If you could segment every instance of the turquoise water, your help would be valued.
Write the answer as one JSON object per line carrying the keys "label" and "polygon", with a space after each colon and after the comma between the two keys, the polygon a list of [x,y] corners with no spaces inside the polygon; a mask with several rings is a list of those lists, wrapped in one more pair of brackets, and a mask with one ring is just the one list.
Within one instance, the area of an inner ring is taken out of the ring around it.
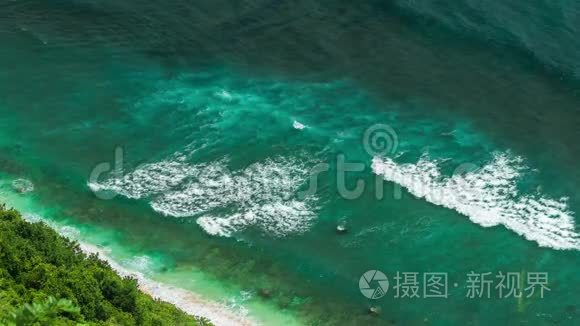
{"label": "turquoise water", "polygon": [[[580,176],[575,165],[580,154],[580,120],[575,61],[580,45],[573,37],[576,5],[552,10],[565,13],[567,19],[555,19],[537,2],[520,6],[497,4],[445,7],[434,2],[407,2],[399,4],[301,1],[293,6],[267,2],[173,1],[160,5],[139,2],[27,1],[3,5],[0,17],[0,95],[0,163],[2,200],[31,216],[44,219],[69,236],[107,249],[116,261],[152,279],[199,293],[267,324],[357,325],[362,324],[577,324],[580,234],[575,222],[580,202],[577,193]],[[369,300],[359,291],[359,277],[373,268],[385,272],[393,285],[396,272],[447,272],[449,280],[449,298],[395,298],[393,287],[380,300]],[[542,298],[466,298],[468,272],[516,273],[547,272],[550,291]],[[32,192],[17,194],[11,182],[23,178],[35,184]],[[359,164],[342,178],[343,162]],[[359,182],[365,183],[360,195],[351,192]],[[340,224],[349,231],[343,234],[335,230]],[[369,313],[369,307],[380,308],[380,314]],[[545,43],[524,42],[544,38]]]}

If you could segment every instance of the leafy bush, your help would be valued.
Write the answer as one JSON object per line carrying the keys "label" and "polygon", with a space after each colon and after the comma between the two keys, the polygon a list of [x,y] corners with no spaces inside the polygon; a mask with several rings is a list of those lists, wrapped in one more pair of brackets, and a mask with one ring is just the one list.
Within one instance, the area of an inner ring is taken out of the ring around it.
{"label": "leafy bush", "polygon": [[41,303],[25,304],[11,313],[0,322],[8,326],[25,325],[50,325],[61,324],[65,325],[69,322],[81,320],[80,309],[69,300],[63,299],[58,300],[53,297],[50,297]]}

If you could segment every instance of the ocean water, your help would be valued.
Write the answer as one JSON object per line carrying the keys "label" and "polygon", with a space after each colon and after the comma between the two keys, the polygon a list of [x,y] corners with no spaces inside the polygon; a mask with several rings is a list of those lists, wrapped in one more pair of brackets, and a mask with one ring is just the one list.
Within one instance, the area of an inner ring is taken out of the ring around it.
{"label": "ocean water", "polygon": [[[578,92],[580,7],[574,2],[529,1],[518,5],[499,1],[444,3],[437,1],[167,1],[158,4],[145,1],[9,1],[0,5],[0,200],[21,210],[29,219],[45,221],[63,233],[108,256],[118,269],[137,274],[151,292],[194,312],[206,306],[186,290],[220,304],[200,311],[212,318],[223,309],[263,324],[354,325],[492,324],[571,325],[578,324],[580,241],[577,161],[580,157],[580,96]],[[468,273],[548,272],[550,292],[528,298],[468,298]],[[448,273],[448,298],[395,298],[396,272]],[[380,270],[388,276],[392,286],[381,300],[367,299],[359,289],[359,279],[367,270]]]}

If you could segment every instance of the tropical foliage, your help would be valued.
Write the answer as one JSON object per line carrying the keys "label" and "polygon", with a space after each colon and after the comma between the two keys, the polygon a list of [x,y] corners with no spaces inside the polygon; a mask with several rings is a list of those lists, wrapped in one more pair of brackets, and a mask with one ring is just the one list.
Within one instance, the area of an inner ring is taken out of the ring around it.
{"label": "tropical foliage", "polygon": [[122,278],[113,271],[110,266],[95,255],[86,256],[80,249],[78,244],[59,235],[43,223],[31,223],[24,221],[17,211],[6,209],[4,205],[0,205],[0,325],[186,325],[210,325],[207,321],[189,316],[169,304],[154,299],[139,291],[136,280],[129,278]]}

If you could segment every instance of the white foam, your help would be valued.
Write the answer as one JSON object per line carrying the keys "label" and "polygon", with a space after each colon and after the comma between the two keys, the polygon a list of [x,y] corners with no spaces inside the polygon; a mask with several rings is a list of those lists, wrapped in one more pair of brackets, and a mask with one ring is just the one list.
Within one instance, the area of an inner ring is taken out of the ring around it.
{"label": "white foam", "polygon": [[112,178],[100,183],[93,182],[89,183],[89,187],[95,192],[104,190],[113,191],[128,198],[137,199],[164,192],[180,184],[185,179],[198,173],[203,166],[194,166],[178,161],[163,161],[144,165],[121,178]]}
{"label": "white foam", "polygon": [[372,164],[373,171],[387,180],[399,184],[415,196],[435,204],[452,209],[468,217],[474,222],[485,227],[502,225],[529,240],[537,242],[541,246],[562,249],[580,249],[580,237],[576,231],[573,213],[569,210],[565,197],[557,200],[546,197],[540,193],[532,194],[521,194],[516,185],[525,167],[522,163],[522,159],[505,153],[495,155],[494,159],[480,169],[461,175],[457,174],[451,177],[444,177],[439,170],[437,161],[430,161],[424,156],[415,164],[399,164],[389,158],[374,158]]}
{"label": "white foam", "polygon": [[11,184],[13,189],[20,193],[26,193],[34,191],[34,185],[30,180],[20,178],[22,179],[17,179],[13,180]]}
{"label": "white foam", "polygon": [[22,218],[26,221],[30,223],[37,223],[41,222],[45,224],[54,230],[59,234],[67,238],[74,240],[78,240],[81,233],[77,228],[71,226],[65,225],[60,225],[52,221],[46,219],[42,216],[37,214],[31,213],[22,213]]}
{"label": "white foam", "polygon": [[34,223],[43,222],[43,217],[37,214],[28,213],[26,214],[22,214],[22,218],[26,221],[30,223]]}
{"label": "white foam", "polygon": [[[196,222],[209,234],[223,236],[229,236],[250,226],[254,226],[271,235],[282,236],[292,233],[298,233],[307,230],[311,222],[315,217],[312,205],[313,199],[292,199],[295,193],[306,178],[306,170],[304,166],[292,159],[279,159],[256,163],[240,171],[229,171],[222,162],[215,162],[209,165],[186,186],[179,190],[168,192],[152,201],[151,206],[156,210],[166,215],[183,217],[192,216],[200,216]],[[228,213],[217,214],[216,209],[227,209]]]}
{"label": "white foam", "polygon": [[80,231],[77,229],[73,227],[69,226],[63,226],[59,227],[53,224],[51,227],[55,228],[59,234],[71,239],[78,239],[80,235]]}
{"label": "white foam", "polygon": [[227,101],[231,101],[233,98],[232,94],[227,91],[228,90],[223,89],[214,93],[217,97]]}
{"label": "white foam", "polygon": [[208,233],[212,235],[228,236],[249,226],[257,226],[267,233],[271,235],[282,237],[291,233],[301,233],[309,230],[310,222],[315,216],[306,203],[298,201],[290,201],[283,203],[278,202],[269,204],[251,206],[244,209],[239,212],[223,217],[207,215],[198,218],[197,223]]}
{"label": "white foam", "polygon": [[138,271],[144,274],[145,275],[150,275],[153,271],[153,262],[151,258],[149,256],[145,255],[139,255],[141,256],[136,256],[129,259],[124,260],[122,263],[126,266],[127,266],[132,270]]}
{"label": "white foam", "polygon": [[121,178],[113,178],[97,184],[93,183],[89,185],[93,191],[109,190],[133,199],[148,198],[153,209],[167,216],[182,217],[198,217],[197,223],[210,235],[229,236],[248,227],[254,226],[271,235],[282,236],[292,233],[299,233],[307,230],[315,215],[313,205],[315,198],[298,199],[293,197],[303,183],[307,180],[308,170],[303,162],[291,158],[277,158],[255,163],[241,170],[230,171],[223,159],[205,164],[189,165],[182,160],[164,161],[145,165]]}
{"label": "white foam", "polygon": [[293,123],[293,128],[298,129],[296,130],[301,130],[305,129],[306,126],[303,124],[295,120]]}
{"label": "white foam", "polygon": [[245,303],[254,297],[254,293],[249,291],[240,291],[239,295],[227,299],[225,303],[230,310],[235,311],[242,315],[248,315],[249,311],[246,307]]}

